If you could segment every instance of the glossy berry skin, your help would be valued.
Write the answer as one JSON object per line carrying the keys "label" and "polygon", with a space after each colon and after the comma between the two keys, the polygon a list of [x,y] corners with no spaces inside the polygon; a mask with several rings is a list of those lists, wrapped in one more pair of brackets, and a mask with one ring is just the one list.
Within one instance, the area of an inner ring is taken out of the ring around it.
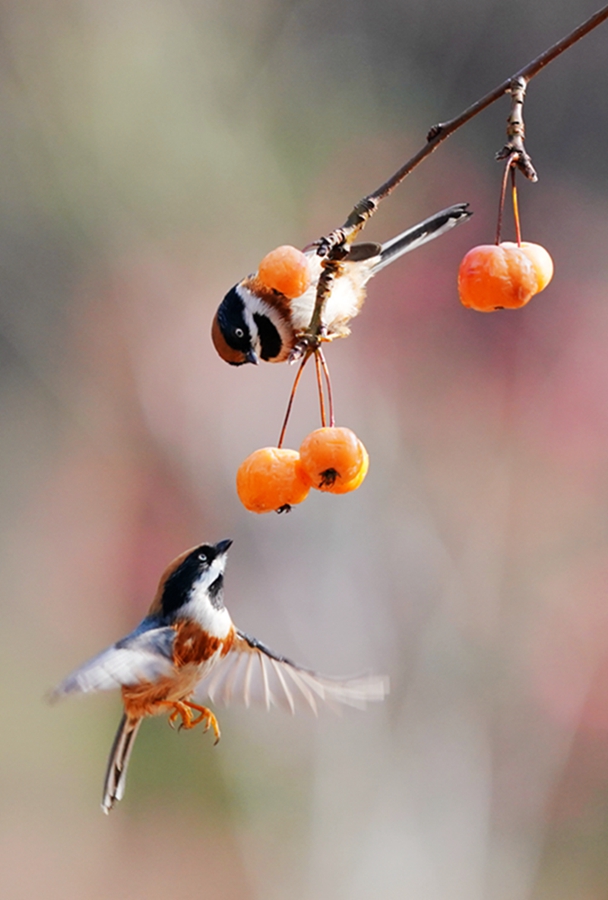
{"label": "glossy berry skin", "polygon": [[[541,292],[550,282],[552,278],[554,270],[553,260],[547,250],[539,244],[522,241],[520,247],[532,264],[537,277],[537,293]],[[518,247],[517,243],[503,242],[502,247]]]}
{"label": "glossy berry skin", "polygon": [[289,299],[293,299],[304,294],[311,282],[311,275],[307,256],[301,250],[289,245],[282,245],[267,254],[262,260],[258,269],[258,278],[265,287],[273,289]]}
{"label": "glossy berry skin", "polygon": [[336,480],[330,491],[335,494],[344,494],[355,490],[361,485],[367,474],[369,467],[369,454],[362,444],[363,450],[363,462],[356,476],[346,483]]}
{"label": "glossy berry skin", "polygon": [[301,464],[313,487],[319,490],[335,493],[345,493],[359,486],[366,474],[369,460],[365,447],[350,429],[342,427],[325,427],[315,430],[305,438],[300,447]]}
{"label": "glossy berry skin", "polygon": [[520,245],[510,242],[505,242],[498,245],[480,245],[471,249],[461,262],[458,275],[458,292],[463,305],[481,312],[490,312],[500,309],[515,309],[523,306],[550,282],[553,271],[552,260],[546,250],[539,245],[524,242]]}
{"label": "glossy berry skin", "polygon": [[283,510],[301,502],[307,497],[311,485],[301,465],[299,452],[290,449],[271,447],[266,447],[255,451],[247,457],[238,469],[236,479],[237,493],[242,503],[249,511],[260,513]]}

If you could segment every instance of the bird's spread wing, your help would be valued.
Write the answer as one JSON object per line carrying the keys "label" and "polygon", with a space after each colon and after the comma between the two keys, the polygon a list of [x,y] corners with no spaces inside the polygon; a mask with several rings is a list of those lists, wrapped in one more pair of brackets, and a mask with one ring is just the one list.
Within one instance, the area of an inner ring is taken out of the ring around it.
{"label": "bird's spread wing", "polygon": [[153,682],[172,672],[172,652],[175,633],[173,628],[165,626],[159,627],[148,621],[144,620],[140,626],[129,635],[96,656],[72,672],[50,693],[49,700],[55,701],[69,694],[107,690],[146,681]]}
{"label": "bird's spread wing", "polygon": [[197,697],[208,695],[213,702],[223,703],[238,702],[251,705],[277,706],[294,713],[299,709],[307,708],[317,715],[318,705],[326,705],[336,710],[341,704],[364,709],[368,702],[383,700],[388,692],[388,679],[380,676],[366,676],[342,679],[332,679],[298,666],[289,660],[276,654],[260,642],[238,630],[231,650],[213,669],[197,688]]}

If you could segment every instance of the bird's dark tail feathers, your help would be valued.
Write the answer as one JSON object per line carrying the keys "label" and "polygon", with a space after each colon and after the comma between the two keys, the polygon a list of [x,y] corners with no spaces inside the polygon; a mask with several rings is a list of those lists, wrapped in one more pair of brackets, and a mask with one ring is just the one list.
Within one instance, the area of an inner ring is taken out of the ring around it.
{"label": "bird's dark tail feathers", "polygon": [[455,226],[467,220],[472,214],[468,209],[468,203],[459,203],[437,213],[382,245],[380,259],[373,269],[374,274],[378,271],[404,254],[411,251],[440,236]]}
{"label": "bird's dark tail feathers", "polygon": [[103,810],[107,815],[113,807],[116,801],[121,800],[124,794],[127,769],[135,738],[142,720],[141,718],[136,719],[130,718],[125,714],[122,718],[115,737],[110,754],[104,783],[102,803]]}

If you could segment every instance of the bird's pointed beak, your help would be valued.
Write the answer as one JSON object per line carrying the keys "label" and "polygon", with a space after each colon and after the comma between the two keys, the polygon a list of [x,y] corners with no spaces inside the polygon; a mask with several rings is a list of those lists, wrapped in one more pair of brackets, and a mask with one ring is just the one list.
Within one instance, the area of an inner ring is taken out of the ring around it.
{"label": "bird's pointed beak", "polygon": [[245,362],[253,364],[258,366],[259,360],[257,355],[253,349],[249,349],[245,356]]}
{"label": "bird's pointed beak", "polygon": [[233,542],[232,539],[226,539],[219,542],[215,545],[215,548],[217,556],[224,556],[227,552]]}

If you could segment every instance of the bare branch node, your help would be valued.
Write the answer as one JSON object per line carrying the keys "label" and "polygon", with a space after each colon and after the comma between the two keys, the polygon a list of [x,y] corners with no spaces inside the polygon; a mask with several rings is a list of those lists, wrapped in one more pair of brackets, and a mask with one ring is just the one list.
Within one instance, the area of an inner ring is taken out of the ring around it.
{"label": "bare branch node", "polygon": [[523,115],[523,108],[527,84],[526,79],[521,76],[516,76],[512,80],[508,91],[511,95],[511,110],[507,122],[507,142],[496,155],[497,160],[509,159],[512,166],[516,166],[530,181],[535,182],[539,179],[531,159],[524,146],[525,130]]}

